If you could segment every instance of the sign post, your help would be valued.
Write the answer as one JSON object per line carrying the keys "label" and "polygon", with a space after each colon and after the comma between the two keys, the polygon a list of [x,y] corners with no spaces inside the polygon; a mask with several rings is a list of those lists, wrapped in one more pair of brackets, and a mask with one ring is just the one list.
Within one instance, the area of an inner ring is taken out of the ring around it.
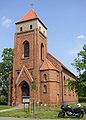
{"label": "sign post", "polygon": [[30,100],[30,96],[23,96],[22,98],[22,102],[24,105],[24,111],[29,111],[29,106]]}

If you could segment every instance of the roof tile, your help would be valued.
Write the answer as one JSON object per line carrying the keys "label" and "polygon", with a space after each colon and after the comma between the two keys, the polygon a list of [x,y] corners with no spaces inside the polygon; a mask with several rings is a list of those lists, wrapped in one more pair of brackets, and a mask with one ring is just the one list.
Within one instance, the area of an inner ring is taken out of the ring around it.
{"label": "roof tile", "polygon": [[30,11],[25,14],[23,18],[20,19],[17,23],[18,23],[30,20],[38,18],[38,16],[37,16],[35,11],[32,9]]}
{"label": "roof tile", "polygon": [[57,68],[46,58],[40,69],[41,70],[57,70]]}

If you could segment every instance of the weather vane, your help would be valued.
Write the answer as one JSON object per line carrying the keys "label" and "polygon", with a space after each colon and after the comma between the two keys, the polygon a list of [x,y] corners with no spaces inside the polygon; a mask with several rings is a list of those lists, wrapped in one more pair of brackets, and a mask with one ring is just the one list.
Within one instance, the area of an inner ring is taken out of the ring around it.
{"label": "weather vane", "polygon": [[32,9],[34,7],[34,3],[32,3],[30,5]]}

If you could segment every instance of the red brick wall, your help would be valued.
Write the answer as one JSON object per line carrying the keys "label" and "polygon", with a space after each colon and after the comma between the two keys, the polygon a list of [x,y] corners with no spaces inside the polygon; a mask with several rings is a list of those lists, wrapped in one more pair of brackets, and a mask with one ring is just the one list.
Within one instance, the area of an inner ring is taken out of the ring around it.
{"label": "red brick wall", "polygon": [[[41,61],[41,55],[40,51],[41,47],[41,43],[43,43],[44,47],[44,57],[46,57],[47,49],[47,44],[46,37],[43,35],[36,29],[37,30],[33,30],[25,33],[20,33],[16,34],[18,33],[15,34],[14,47],[14,56],[13,71],[13,92],[12,96],[13,100],[11,101],[19,103],[21,100],[20,101],[21,92],[18,93],[20,95],[17,95],[17,93],[18,89],[20,92],[20,88],[19,90],[18,87],[15,88],[15,86],[16,86],[20,85],[16,83],[16,80],[18,76],[18,72],[20,72],[24,64],[26,68],[31,71],[33,80],[35,80],[38,88],[37,89],[36,95],[34,95],[36,98],[35,97],[36,101],[40,101],[40,70],[39,70],[41,65],[43,61]],[[30,54],[29,58],[24,58],[23,56],[24,52],[23,47],[24,47],[23,45],[24,41],[26,41],[27,40],[29,42],[30,46]],[[22,77],[23,78],[19,80],[22,82],[25,78],[24,74]],[[28,79],[27,82],[29,81]]]}
{"label": "red brick wall", "polygon": [[[21,95],[21,88],[20,84],[22,81],[26,81],[28,84],[30,88],[30,93],[31,99],[35,99],[35,101],[42,102],[43,104],[56,105],[62,104],[64,102],[77,102],[78,98],[76,95],[77,94],[73,91],[69,91],[67,87],[67,89],[63,88],[65,87],[64,82],[64,75],[68,80],[68,78],[73,79],[75,78],[73,74],[67,70],[65,69],[63,69],[62,65],[58,60],[48,53],[47,52],[47,38],[37,29],[26,32],[16,33],[15,32],[14,47],[14,52],[13,69],[13,82],[12,87],[13,85],[12,94],[12,99],[9,98],[9,105],[10,103],[10,102],[18,104],[22,102]],[[19,74],[18,74],[21,70],[23,66],[24,64],[25,66],[28,70],[36,84],[37,88],[37,91],[32,90],[30,79],[28,78],[26,72],[25,74],[24,70],[18,81],[16,81]],[[57,69],[57,71],[55,70],[45,70],[40,72],[40,68],[44,61],[44,60],[47,57],[50,60]],[[24,58],[24,48],[23,44],[26,40],[29,42],[30,46],[30,54],[29,58]],[[41,44],[43,44],[44,48],[44,58],[42,61],[41,58]],[[46,82],[42,81],[44,80],[43,75],[46,74],[47,76],[47,80]],[[44,93],[44,85],[48,86],[47,87],[47,91],[48,92]],[[9,86],[9,92],[10,90],[10,84]],[[10,91],[9,94],[11,94]],[[71,95],[68,94],[72,93],[71,94]],[[66,96],[65,94],[66,91]]]}

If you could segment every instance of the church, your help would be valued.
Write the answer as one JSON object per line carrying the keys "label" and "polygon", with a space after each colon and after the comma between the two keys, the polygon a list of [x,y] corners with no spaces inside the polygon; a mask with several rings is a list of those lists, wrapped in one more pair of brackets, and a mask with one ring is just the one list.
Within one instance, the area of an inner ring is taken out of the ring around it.
{"label": "church", "polygon": [[18,105],[22,103],[22,100],[24,96],[29,96],[30,100],[31,101],[35,100],[34,101],[42,104],[51,105],[61,105],[61,104],[77,102],[78,101],[78,97],[75,91],[76,90],[70,90],[67,86],[67,81],[70,80],[74,80],[76,77],[72,72],[67,69],[64,65],[48,52],[47,43],[48,43],[47,34],[47,28],[44,24],[39,18],[36,13],[32,8],[31,10],[26,13],[20,20],[16,22],[16,29],[14,37],[14,48],[13,65],[13,69],[10,73],[9,75],[8,90],[8,104],[11,105]]}

